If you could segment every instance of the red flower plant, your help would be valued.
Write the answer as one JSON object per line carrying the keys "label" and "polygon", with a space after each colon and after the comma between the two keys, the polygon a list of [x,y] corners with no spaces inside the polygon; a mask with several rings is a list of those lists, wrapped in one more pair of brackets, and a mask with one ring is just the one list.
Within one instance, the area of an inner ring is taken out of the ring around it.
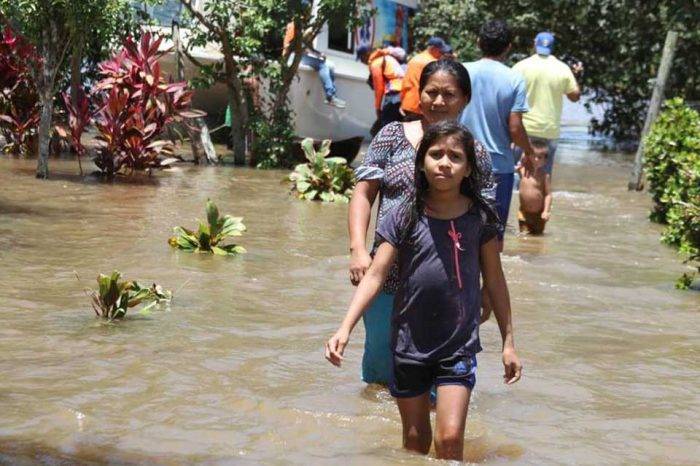
{"label": "red flower plant", "polygon": [[158,139],[168,124],[203,115],[203,113],[190,110],[192,91],[186,89],[186,82],[167,82],[162,74],[159,60],[168,50],[160,50],[161,38],[155,38],[147,31],[138,44],[130,37],[126,40],[123,48],[109,60],[100,64],[99,68],[102,78],[95,87],[96,97],[99,108],[95,119],[100,147],[94,161],[103,173],[110,176],[125,170],[145,170],[162,167],[175,160],[170,158],[164,160],[161,156],[172,155],[173,147],[171,142]]}
{"label": "red flower plant", "polygon": [[8,144],[2,150],[9,153],[24,154],[30,152],[33,136],[37,133],[40,116],[39,100],[36,88],[31,73],[31,66],[40,66],[41,61],[34,48],[22,37],[14,34],[7,26],[0,37],[0,131]]}

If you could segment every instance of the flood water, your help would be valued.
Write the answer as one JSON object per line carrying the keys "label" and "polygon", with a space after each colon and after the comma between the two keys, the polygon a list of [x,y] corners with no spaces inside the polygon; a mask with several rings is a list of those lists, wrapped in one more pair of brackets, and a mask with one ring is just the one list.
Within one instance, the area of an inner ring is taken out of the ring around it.
{"label": "flood water", "polygon": [[[157,174],[155,180],[108,184],[78,179],[76,162],[51,160],[52,180],[34,180],[35,161],[0,159],[0,463],[235,464],[428,464],[436,461],[406,453],[400,447],[400,418],[391,398],[384,390],[365,386],[359,379],[363,337],[361,325],[351,341],[343,369],[334,368],[322,358],[322,345],[341,321],[352,292],[347,273],[346,206],[296,201],[280,181],[285,173],[225,167],[185,167],[179,172]],[[518,237],[511,227],[503,260],[513,303],[516,345],[524,365],[524,379],[512,388],[502,385],[498,330],[493,320],[482,327],[483,350],[467,425],[465,461],[491,464],[696,464],[700,455],[700,389],[699,293],[675,291],[672,283],[685,270],[674,251],[659,244],[659,227],[648,222],[649,195],[626,191],[631,156],[598,153],[574,135],[560,145],[555,173],[553,215],[544,237]],[[146,284],[155,281],[176,292],[170,310],[109,325],[98,322],[83,289],[93,286],[96,275],[115,269]],[[223,212],[243,217],[249,231],[239,241],[250,252],[234,259],[172,251],[166,242],[174,225],[194,226],[210,196]]]}

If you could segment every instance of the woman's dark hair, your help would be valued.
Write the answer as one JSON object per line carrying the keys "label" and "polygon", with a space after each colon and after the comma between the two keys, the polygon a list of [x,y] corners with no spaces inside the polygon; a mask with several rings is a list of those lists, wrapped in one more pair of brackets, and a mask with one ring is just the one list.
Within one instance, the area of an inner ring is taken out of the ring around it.
{"label": "woman's dark hair", "polygon": [[481,28],[479,34],[479,46],[485,56],[496,57],[502,54],[512,42],[512,35],[506,21],[497,19],[486,22]]}
{"label": "woman's dark hair", "polygon": [[470,175],[463,179],[460,188],[461,194],[469,197],[479,210],[486,223],[500,227],[501,221],[493,205],[486,200],[482,193],[484,176],[477,162],[473,136],[467,129],[456,121],[445,120],[434,124],[426,129],[421,142],[418,148],[415,163],[415,185],[414,196],[411,202],[406,204],[401,216],[403,220],[403,235],[402,242],[407,240],[419,219],[423,216],[425,207],[425,198],[429,188],[428,180],[423,170],[426,155],[429,149],[440,139],[451,136],[456,136],[463,148],[467,157],[467,162],[470,168]]}
{"label": "woman's dark hair", "polygon": [[471,100],[471,85],[469,73],[465,67],[460,63],[454,60],[448,59],[440,59],[431,62],[424,67],[419,80],[419,93],[421,93],[427,84],[431,76],[439,72],[444,72],[450,74],[455,78],[460,89],[467,98],[467,102]]}

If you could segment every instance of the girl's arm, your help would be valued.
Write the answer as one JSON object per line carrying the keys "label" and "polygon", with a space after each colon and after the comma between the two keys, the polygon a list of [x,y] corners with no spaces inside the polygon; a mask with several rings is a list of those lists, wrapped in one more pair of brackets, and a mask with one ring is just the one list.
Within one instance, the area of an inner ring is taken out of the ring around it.
{"label": "girl's arm", "polygon": [[366,246],[366,237],[371,215],[371,209],[379,190],[380,180],[364,180],[358,182],[353,192],[349,207],[348,220],[348,225],[350,241],[351,262],[350,265],[350,277],[353,285],[357,285],[362,279],[372,261]]}
{"label": "girl's arm", "polygon": [[480,249],[480,259],[484,284],[491,299],[491,304],[498,323],[503,343],[503,362],[505,370],[504,379],[505,383],[512,384],[521,378],[522,366],[516,353],[514,346],[510,300],[506,281],[502,269],[498,247],[498,240],[494,238],[482,245]]}
{"label": "girl's arm", "polygon": [[380,245],[370,266],[360,283],[353,297],[346,315],[339,329],[326,343],[325,356],[328,361],[337,366],[341,365],[343,352],[348,342],[350,334],[360,318],[380,291],[393,263],[396,259],[397,249],[387,241]]}
{"label": "girl's arm", "polygon": [[547,221],[550,217],[551,207],[552,203],[551,182],[551,174],[545,174],[544,195],[545,193],[543,211],[541,216],[543,220]]}

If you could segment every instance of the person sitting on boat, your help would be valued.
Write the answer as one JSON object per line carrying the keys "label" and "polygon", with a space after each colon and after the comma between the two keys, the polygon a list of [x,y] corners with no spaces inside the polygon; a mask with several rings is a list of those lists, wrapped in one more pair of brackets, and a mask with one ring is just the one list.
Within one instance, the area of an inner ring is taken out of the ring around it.
{"label": "person sitting on boat", "polygon": [[[330,105],[340,108],[346,108],[346,102],[336,96],[335,76],[333,64],[326,60],[326,55],[317,50],[313,47],[312,40],[306,32],[302,36],[302,45],[303,49],[302,54],[301,63],[314,69],[318,74],[323,86],[325,94],[325,102]],[[295,29],[294,22],[289,22],[286,28],[283,44],[285,53],[290,46],[295,36]]]}
{"label": "person sitting on boat", "polygon": [[363,46],[358,49],[357,54],[361,61],[369,66],[370,74],[367,82],[374,91],[375,97],[374,103],[377,119],[372,131],[374,136],[380,129],[389,123],[401,120],[400,106],[401,102],[400,94],[404,73],[400,61],[404,59],[406,54],[402,47],[388,47],[377,49],[373,51],[367,46]]}

